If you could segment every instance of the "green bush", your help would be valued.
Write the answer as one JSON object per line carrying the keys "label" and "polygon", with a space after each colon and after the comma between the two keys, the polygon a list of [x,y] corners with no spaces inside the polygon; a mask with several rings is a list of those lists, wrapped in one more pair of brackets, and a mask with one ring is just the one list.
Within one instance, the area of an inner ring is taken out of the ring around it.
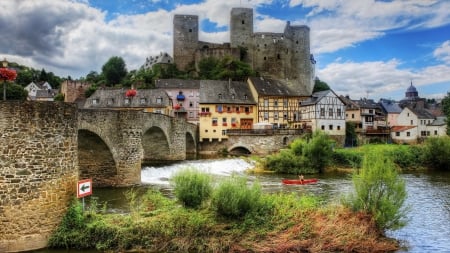
{"label": "green bush", "polygon": [[174,175],[172,179],[174,184],[174,193],[178,200],[182,202],[184,206],[189,207],[196,208],[200,206],[202,202],[210,197],[212,191],[211,178],[208,174],[200,172],[194,169],[190,168],[186,168],[181,170]]}
{"label": "green bush", "polygon": [[445,137],[433,138],[428,138],[425,142],[423,150],[423,159],[424,163],[432,168],[436,169],[445,170],[450,170],[450,137],[444,136]]}
{"label": "green bush", "polygon": [[246,178],[242,177],[233,176],[219,183],[212,197],[212,208],[219,214],[228,218],[239,218],[243,217],[252,211],[261,208],[261,187],[259,183],[255,183],[250,187],[248,187]]}
{"label": "green bush", "polygon": [[356,149],[349,149],[345,148],[347,149],[336,149],[332,154],[332,160],[335,165],[346,167],[356,168],[360,168],[362,163],[363,157],[363,153],[359,151]]}
{"label": "green bush", "polygon": [[372,152],[366,153],[364,157],[362,168],[353,174],[353,182],[356,192],[348,197],[346,204],[350,206],[356,211],[363,211],[372,214],[378,226],[381,230],[402,228],[405,224],[406,209],[403,205],[407,195],[404,181],[399,176],[391,159],[385,155],[381,150],[375,150]]}

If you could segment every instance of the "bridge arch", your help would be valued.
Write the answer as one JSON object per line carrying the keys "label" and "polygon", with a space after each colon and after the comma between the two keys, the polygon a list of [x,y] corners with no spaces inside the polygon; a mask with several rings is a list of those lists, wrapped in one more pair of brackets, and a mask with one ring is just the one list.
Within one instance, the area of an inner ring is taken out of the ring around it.
{"label": "bridge arch", "polygon": [[228,153],[231,155],[249,155],[255,152],[253,150],[252,148],[247,146],[248,145],[240,144],[234,144],[236,145],[232,145],[229,149],[228,147]]}
{"label": "bridge arch", "polygon": [[166,160],[169,153],[170,155],[170,143],[168,138],[165,132],[158,126],[152,126],[146,130],[143,134],[142,138],[143,156],[142,161],[143,159],[143,164],[147,164],[153,161],[157,161]]}

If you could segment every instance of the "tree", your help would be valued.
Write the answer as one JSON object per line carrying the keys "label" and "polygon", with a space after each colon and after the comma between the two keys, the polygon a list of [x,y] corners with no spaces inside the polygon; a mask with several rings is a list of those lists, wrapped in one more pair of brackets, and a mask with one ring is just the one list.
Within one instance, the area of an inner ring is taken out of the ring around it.
{"label": "tree", "polygon": [[6,89],[6,99],[9,100],[24,100],[27,98],[28,94],[28,92],[20,85],[12,83],[13,84],[9,84]]}
{"label": "tree", "polygon": [[126,64],[122,58],[117,56],[113,56],[103,65],[102,69],[102,73],[104,76],[107,82],[110,86],[113,86],[117,84],[120,84],[127,74]]}
{"label": "tree", "polygon": [[325,82],[321,81],[318,77],[317,79],[316,77],[314,86],[313,91],[314,92],[312,93],[326,90],[330,90],[330,89],[329,85]]}
{"label": "tree", "polygon": [[446,120],[447,124],[447,135],[450,135],[450,92],[447,92],[447,96],[444,97],[442,101],[442,109],[447,118]]}
{"label": "tree", "polygon": [[353,210],[366,212],[372,215],[380,230],[397,229],[403,227],[406,223],[406,214],[408,208],[403,205],[407,196],[405,182],[399,177],[394,164],[389,156],[385,155],[382,150],[374,150],[370,153],[366,153],[363,161],[363,165],[361,169],[354,173],[352,178],[355,190],[354,194],[350,195],[349,201],[344,204],[351,206]]}

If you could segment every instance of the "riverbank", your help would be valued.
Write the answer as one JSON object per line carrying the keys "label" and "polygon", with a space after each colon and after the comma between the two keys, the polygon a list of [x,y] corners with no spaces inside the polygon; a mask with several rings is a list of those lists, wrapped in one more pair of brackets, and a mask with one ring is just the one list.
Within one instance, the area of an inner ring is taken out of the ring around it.
{"label": "riverbank", "polygon": [[322,205],[320,199],[309,196],[300,197],[295,194],[272,194],[264,195],[264,201],[272,207],[267,210],[258,210],[238,219],[225,218],[216,214],[208,203],[197,209],[187,208],[153,190],[149,191],[138,198],[136,192],[127,194],[130,204],[130,214],[106,214],[93,205],[83,212],[78,201],[71,207],[61,226],[50,240],[50,246],[55,247],[78,249],[93,249],[117,252],[129,251],[146,252],[393,252],[399,248],[399,243],[382,235],[369,215],[361,213],[355,213],[339,205]]}

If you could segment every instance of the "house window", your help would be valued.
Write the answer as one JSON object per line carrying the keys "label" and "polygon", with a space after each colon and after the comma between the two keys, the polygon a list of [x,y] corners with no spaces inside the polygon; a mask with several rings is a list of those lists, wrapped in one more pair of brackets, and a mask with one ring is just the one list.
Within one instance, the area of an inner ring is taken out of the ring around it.
{"label": "house window", "polygon": [[409,137],[410,137],[410,132],[406,132],[406,136]]}
{"label": "house window", "polygon": [[325,108],[320,108],[320,116],[323,117],[325,116]]}
{"label": "house window", "polygon": [[323,125],[321,125],[321,130],[325,130],[325,126]]}
{"label": "house window", "polygon": [[278,114],[280,114],[278,112],[274,112],[274,120],[278,120],[279,116]]}
{"label": "house window", "polygon": [[333,117],[333,109],[331,108],[329,108],[329,117]]}
{"label": "house window", "polygon": [[140,102],[141,104],[145,104],[146,102],[146,98],[140,98]]}
{"label": "house window", "polygon": [[114,103],[114,99],[113,98],[109,98],[107,101],[107,105],[113,105]]}
{"label": "house window", "polygon": [[128,105],[129,103],[130,105],[130,99],[129,98],[125,98],[124,103]]}
{"label": "house window", "polygon": [[244,109],[245,113],[250,113],[251,111],[250,112],[250,107],[245,107]]}
{"label": "house window", "polygon": [[268,112],[264,112],[264,120],[268,120],[269,118],[269,113]]}
{"label": "house window", "polygon": [[353,115],[352,113],[352,119],[356,118],[355,117],[354,113]]}
{"label": "house window", "polygon": [[426,136],[426,131],[421,131],[421,136]]}
{"label": "house window", "polygon": [[193,111],[189,112],[189,118],[193,118],[193,112],[191,112]]}
{"label": "house window", "polygon": [[286,120],[288,119],[288,114],[286,113],[283,114],[283,119]]}
{"label": "house window", "polygon": [[438,133],[436,129],[434,132],[434,135],[438,135]]}
{"label": "house window", "polygon": [[268,99],[264,99],[264,106],[267,107],[268,107],[269,103]]}
{"label": "house window", "polygon": [[232,100],[236,99],[235,98],[235,94],[232,94],[231,97]]}
{"label": "house window", "polygon": [[285,99],[283,101],[283,107],[287,108],[288,106],[288,101],[289,100]]}
{"label": "house window", "polygon": [[222,118],[222,126],[227,126],[227,118],[223,117],[225,118]]}
{"label": "house window", "polygon": [[247,100],[248,99],[248,95],[246,93],[244,96],[244,100]]}
{"label": "house window", "polygon": [[400,136],[400,132],[396,132],[395,134],[398,138]]}
{"label": "house window", "polygon": [[222,99],[222,94],[220,92],[218,95],[219,100],[220,99]]}
{"label": "house window", "polygon": [[189,103],[189,107],[193,107],[193,104],[191,100]]}
{"label": "house window", "polygon": [[410,124],[413,125],[413,120],[412,121],[411,119]]}
{"label": "house window", "polygon": [[341,126],[338,125],[337,128],[337,130],[341,130]]}
{"label": "house window", "polygon": [[93,99],[92,102],[93,105],[95,105],[99,104],[99,99],[97,98],[98,99]]}
{"label": "house window", "polygon": [[231,110],[232,112],[231,107],[228,106],[227,108],[227,112],[231,112]]}
{"label": "house window", "polygon": [[329,125],[329,130],[333,130],[333,125]]}
{"label": "house window", "polygon": [[278,100],[274,100],[274,107],[278,107]]}
{"label": "house window", "polygon": [[371,108],[369,111],[370,114],[373,114],[373,110]]}
{"label": "house window", "polygon": [[222,136],[226,135],[227,131],[228,130],[222,130]]}
{"label": "house window", "polygon": [[212,118],[212,126],[217,126],[218,124],[218,119],[216,118]]}
{"label": "house window", "polygon": [[162,112],[159,108],[158,110],[155,110],[154,113],[161,114],[162,114]]}
{"label": "house window", "polygon": [[336,116],[340,118],[342,113],[340,108],[338,109],[337,110],[336,115],[338,115]]}
{"label": "house window", "polygon": [[223,111],[222,105],[217,105],[216,107],[216,111],[220,113]]}
{"label": "house window", "polygon": [[160,97],[159,96],[156,100],[157,105],[158,104],[162,104],[162,100],[164,100]]}

